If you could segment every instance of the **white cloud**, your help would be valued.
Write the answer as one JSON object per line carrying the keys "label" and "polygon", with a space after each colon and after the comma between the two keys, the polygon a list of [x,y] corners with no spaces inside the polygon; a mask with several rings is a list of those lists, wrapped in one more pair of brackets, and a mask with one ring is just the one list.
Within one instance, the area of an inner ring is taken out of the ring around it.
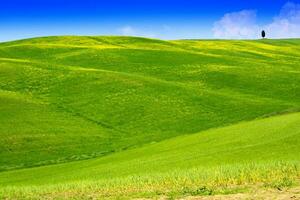
{"label": "white cloud", "polygon": [[120,28],[119,27],[118,32],[120,32],[122,35],[127,36],[135,36],[144,37],[153,38],[157,37],[157,33],[153,33],[152,30],[150,31],[146,29],[140,29],[130,26],[125,26]]}
{"label": "white cloud", "polygon": [[215,22],[213,29],[213,33],[215,38],[238,39],[254,39],[260,37],[260,32],[262,29],[266,30],[267,36],[269,38],[287,38],[300,37],[300,4],[296,4],[291,2],[287,2],[282,8],[279,14],[273,18],[273,20],[271,23],[260,26],[256,22],[256,12],[253,10],[245,10],[238,12],[229,13],[224,15],[219,21]]}
{"label": "white cloud", "polygon": [[264,27],[265,28],[268,35],[267,36],[271,38],[291,38],[300,37],[300,4],[297,4],[289,2],[285,4],[281,10],[280,14],[278,16],[274,17],[273,22],[269,24]]}
{"label": "white cloud", "polygon": [[136,33],[136,31],[133,27],[129,26],[125,26],[121,28],[120,28],[119,32],[120,31],[122,35],[131,36],[135,35]]}
{"label": "white cloud", "polygon": [[259,26],[256,23],[256,11],[252,10],[243,10],[239,12],[234,12],[225,14],[219,21],[215,22],[213,30],[214,36],[214,37],[219,38],[237,39],[250,38],[256,38],[259,30]]}

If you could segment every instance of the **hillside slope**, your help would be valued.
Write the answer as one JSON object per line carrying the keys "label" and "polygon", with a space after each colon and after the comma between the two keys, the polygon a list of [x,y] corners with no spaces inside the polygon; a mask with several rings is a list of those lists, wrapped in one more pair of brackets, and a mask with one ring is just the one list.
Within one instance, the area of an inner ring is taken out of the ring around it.
{"label": "hillside slope", "polygon": [[181,194],[191,194],[201,187],[206,187],[203,194],[218,187],[228,187],[232,184],[237,185],[265,183],[272,184],[276,187],[284,186],[300,178],[299,162],[300,154],[300,113],[279,116],[240,123],[236,125],[206,131],[191,135],[181,136],[161,142],[99,158],[71,163],[5,172],[0,173],[0,181],[2,197],[22,197],[32,199],[51,196],[58,198],[62,197],[77,198],[91,196],[97,198],[138,195],[136,196],[153,195],[171,195],[175,192]]}
{"label": "hillside slope", "polygon": [[300,52],[300,40],[227,41],[200,41],[196,40],[168,41],[129,37],[78,37],[66,36],[29,39],[0,44],[0,170],[37,166],[96,157],[186,134],[194,133],[211,128],[223,126],[287,110],[299,109],[300,105]]}

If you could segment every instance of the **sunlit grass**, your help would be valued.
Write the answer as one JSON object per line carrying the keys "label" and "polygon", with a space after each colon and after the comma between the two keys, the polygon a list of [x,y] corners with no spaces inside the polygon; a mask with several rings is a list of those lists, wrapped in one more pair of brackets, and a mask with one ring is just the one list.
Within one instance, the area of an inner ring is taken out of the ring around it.
{"label": "sunlit grass", "polygon": [[97,197],[154,197],[159,194],[171,198],[184,195],[207,195],[242,190],[250,185],[259,185],[259,187],[288,187],[296,184],[299,177],[299,114],[286,114],[299,111],[300,105],[300,45],[300,40],[259,40],[255,41],[193,40],[168,41],[134,37],[86,37],[65,36],[37,38],[9,42],[0,44],[0,172],[0,192],[3,198],[38,199],[43,197],[56,198],[83,198],[85,194]]}
{"label": "sunlit grass", "polygon": [[159,195],[167,196],[198,195],[210,195],[222,193],[230,193],[254,186],[260,188],[268,187],[273,188],[285,188],[297,185],[300,177],[299,162],[300,114],[294,113],[262,119],[198,133],[198,134],[183,136],[133,149],[119,152],[100,158],[58,165],[4,172],[0,173],[0,189],[4,197],[12,198],[14,196],[25,198],[39,198],[47,195],[51,198],[61,198],[66,195],[71,198],[82,198],[90,195],[101,198],[107,197],[116,198],[121,196],[132,197],[153,197]]}
{"label": "sunlit grass", "polygon": [[0,188],[0,197],[11,199],[46,199],[76,199],[95,198],[100,199],[105,198],[118,199],[123,198],[128,199],[133,198],[144,197],[151,198],[161,196],[171,198],[187,196],[209,195],[222,194],[227,194],[246,191],[252,187],[262,188],[271,188],[282,189],[296,185],[300,175],[299,163],[279,163],[257,164],[248,164],[223,166],[211,168],[193,168],[186,170],[174,170],[170,172],[162,173],[156,173],[140,176],[134,175],[122,178],[118,178],[114,177],[98,181],[80,181],[51,185],[46,184],[42,186],[9,186]]}

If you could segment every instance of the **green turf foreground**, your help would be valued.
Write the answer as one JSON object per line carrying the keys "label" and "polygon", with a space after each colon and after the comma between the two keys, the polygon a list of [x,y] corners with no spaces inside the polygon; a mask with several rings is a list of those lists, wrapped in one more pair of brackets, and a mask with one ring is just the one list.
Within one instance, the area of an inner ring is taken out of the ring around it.
{"label": "green turf foreground", "polygon": [[206,131],[191,135],[181,136],[161,142],[147,145],[140,148],[125,151],[101,158],[64,164],[27,169],[0,173],[0,197],[4,198],[33,199],[47,198],[52,199],[70,198],[74,199],[91,198],[114,198],[152,197],[163,196],[172,198],[193,195],[209,195],[245,191],[249,185],[257,185],[261,187],[268,187],[283,188],[299,184],[300,172],[299,164],[300,152],[300,113],[295,113],[247,122],[243,122],[236,125]]}

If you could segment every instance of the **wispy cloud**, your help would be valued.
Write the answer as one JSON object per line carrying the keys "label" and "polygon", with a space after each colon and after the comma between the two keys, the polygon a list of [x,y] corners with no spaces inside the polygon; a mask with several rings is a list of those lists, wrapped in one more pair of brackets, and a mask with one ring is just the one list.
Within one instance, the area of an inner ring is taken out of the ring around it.
{"label": "wispy cloud", "polygon": [[136,31],[133,27],[129,26],[125,26],[119,29],[119,31],[120,31],[122,35],[131,36],[135,35],[136,33]]}
{"label": "wispy cloud", "polygon": [[[160,33],[154,33],[153,30],[141,29],[131,26],[127,26],[129,25],[122,27],[118,29],[118,32],[123,35],[126,36],[133,36],[146,37],[151,38],[158,37],[159,34],[160,36]],[[163,31],[163,28],[162,29]]]}
{"label": "wispy cloud", "polygon": [[256,10],[244,10],[237,12],[227,13],[219,20],[214,24],[213,30],[212,30],[215,38],[238,39],[254,39],[259,37],[261,29],[265,29],[267,33],[267,37],[272,38],[285,38],[300,37],[300,4],[296,4],[291,2],[287,2],[282,8],[279,14],[273,18],[273,20],[271,23],[259,26],[256,21],[257,21]]}

